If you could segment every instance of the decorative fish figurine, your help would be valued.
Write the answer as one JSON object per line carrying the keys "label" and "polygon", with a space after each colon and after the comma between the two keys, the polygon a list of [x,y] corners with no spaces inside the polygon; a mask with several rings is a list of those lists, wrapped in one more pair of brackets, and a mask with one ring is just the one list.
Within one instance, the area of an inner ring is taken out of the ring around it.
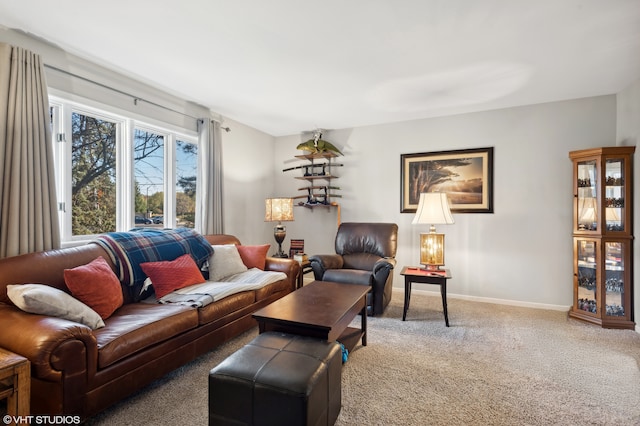
{"label": "decorative fish figurine", "polygon": [[321,139],[322,133],[317,133],[314,138],[302,143],[297,146],[297,149],[307,151],[311,153],[320,153],[329,151],[335,153],[339,155],[343,155],[342,153],[336,146],[329,142]]}

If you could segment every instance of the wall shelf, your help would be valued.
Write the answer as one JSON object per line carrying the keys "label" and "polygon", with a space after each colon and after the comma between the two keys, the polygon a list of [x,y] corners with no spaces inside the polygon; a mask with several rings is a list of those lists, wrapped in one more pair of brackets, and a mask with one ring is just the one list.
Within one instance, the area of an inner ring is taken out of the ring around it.
{"label": "wall shelf", "polygon": [[333,207],[338,207],[338,203],[334,199],[342,197],[337,192],[340,188],[332,184],[332,181],[340,177],[333,174],[333,169],[342,166],[334,161],[338,154],[329,151],[327,152],[295,155],[295,158],[304,162],[303,164],[285,169],[283,169],[283,172],[298,170],[302,172],[302,176],[294,176],[295,179],[307,182],[308,186],[298,188],[299,191],[304,191],[303,195],[294,196],[294,205],[313,209],[319,207],[324,207],[330,209]]}

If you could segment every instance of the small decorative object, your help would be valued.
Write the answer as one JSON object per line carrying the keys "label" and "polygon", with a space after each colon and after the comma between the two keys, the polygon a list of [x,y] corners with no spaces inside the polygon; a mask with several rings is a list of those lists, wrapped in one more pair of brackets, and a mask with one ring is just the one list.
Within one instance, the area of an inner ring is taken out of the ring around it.
{"label": "small decorative object", "polygon": [[291,239],[290,242],[289,258],[295,258],[295,255],[299,254],[304,255],[304,239]]}
{"label": "small decorative object", "polygon": [[278,244],[278,251],[271,256],[281,258],[288,258],[287,254],[282,251],[282,243],[286,236],[286,227],[282,225],[282,221],[294,221],[293,208],[293,198],[270,198],[265,200],[265,221],[277,221],[278,223],[274,228],[274,235],[275,239]]}
{"label": "small decorative object", "polygon": [[421,193],[416,214],[411,224],[430,224],[430,233],[420,233],[420,263],[428,270],[438,270],[439,267],[444,265],[444,234],[440,234],[436,233],[435,224],[453,224],[454,220],[451,213],[446,193]]}
{"label": "small decorative object", "polygon": [[329,142],[321,139],[322,135],[322,131],[316,131],[314,134],[314,138],[302,143],[297,146],[297,149],[309,152],[313,154],[317,153],[321,153],[329,151],[339,155],[343,155],[339,149],[336,146]]}
{"label": "small decorative object", "polygon": [[347,362],[348,360],[349,352],[347,348],[342,343],[338,342],[341,348],[342,356],[342,362],[343,364]]}

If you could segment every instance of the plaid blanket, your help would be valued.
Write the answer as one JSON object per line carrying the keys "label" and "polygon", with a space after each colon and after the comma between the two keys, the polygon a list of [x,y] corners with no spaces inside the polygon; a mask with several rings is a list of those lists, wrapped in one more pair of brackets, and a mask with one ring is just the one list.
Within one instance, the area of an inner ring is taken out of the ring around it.
{"label": "plaid blanket", "polygon": [[141,269],[140,264],[146,262],[165,261],[171,261],[184,254],[190,254],[200,269],[206,263],[213,252],[211,244],[201,235],[189,228],[163,229],[140,228],[125,232],[115,232],[104,234],[98,237],[95,243],[103,247],[108,253],[119,271],[119,279],[124,284],[132,286],[142,286],[147,276]]}

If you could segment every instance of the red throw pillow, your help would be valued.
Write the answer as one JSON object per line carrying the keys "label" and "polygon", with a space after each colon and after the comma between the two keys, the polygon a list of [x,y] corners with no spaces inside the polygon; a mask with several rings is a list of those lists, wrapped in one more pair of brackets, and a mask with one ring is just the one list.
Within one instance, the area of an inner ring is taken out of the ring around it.
{"label": "red throw pillow", "polygon": [[156,296],[158,299],[170,293],[175,290],[191,285],[206,282],[197,265],[193,259],[189,254],[185,254],[172,261],[146,262],[139,265],[145,273],[151,280]]}
{"label": "red throw pillow", "polygon": [[65,282],[74,297],[90,307],[99,314],[101,318],[106,319],[112,315],[115,310],[123,304],[123,297],[121,285],[119,280],[105,259],[100,256],[89,263],[72,269],[64,269],[64,276]]}
{"label": "red throw pillow", "polygon": [[264,270],[266,261],[267,253],[270,247],[269,243],[264,245],[256,245],[252,246],[248,245],[238,245],[237,249],[243,262],[247,268],[251,268],[255,267],[259,269]]}

